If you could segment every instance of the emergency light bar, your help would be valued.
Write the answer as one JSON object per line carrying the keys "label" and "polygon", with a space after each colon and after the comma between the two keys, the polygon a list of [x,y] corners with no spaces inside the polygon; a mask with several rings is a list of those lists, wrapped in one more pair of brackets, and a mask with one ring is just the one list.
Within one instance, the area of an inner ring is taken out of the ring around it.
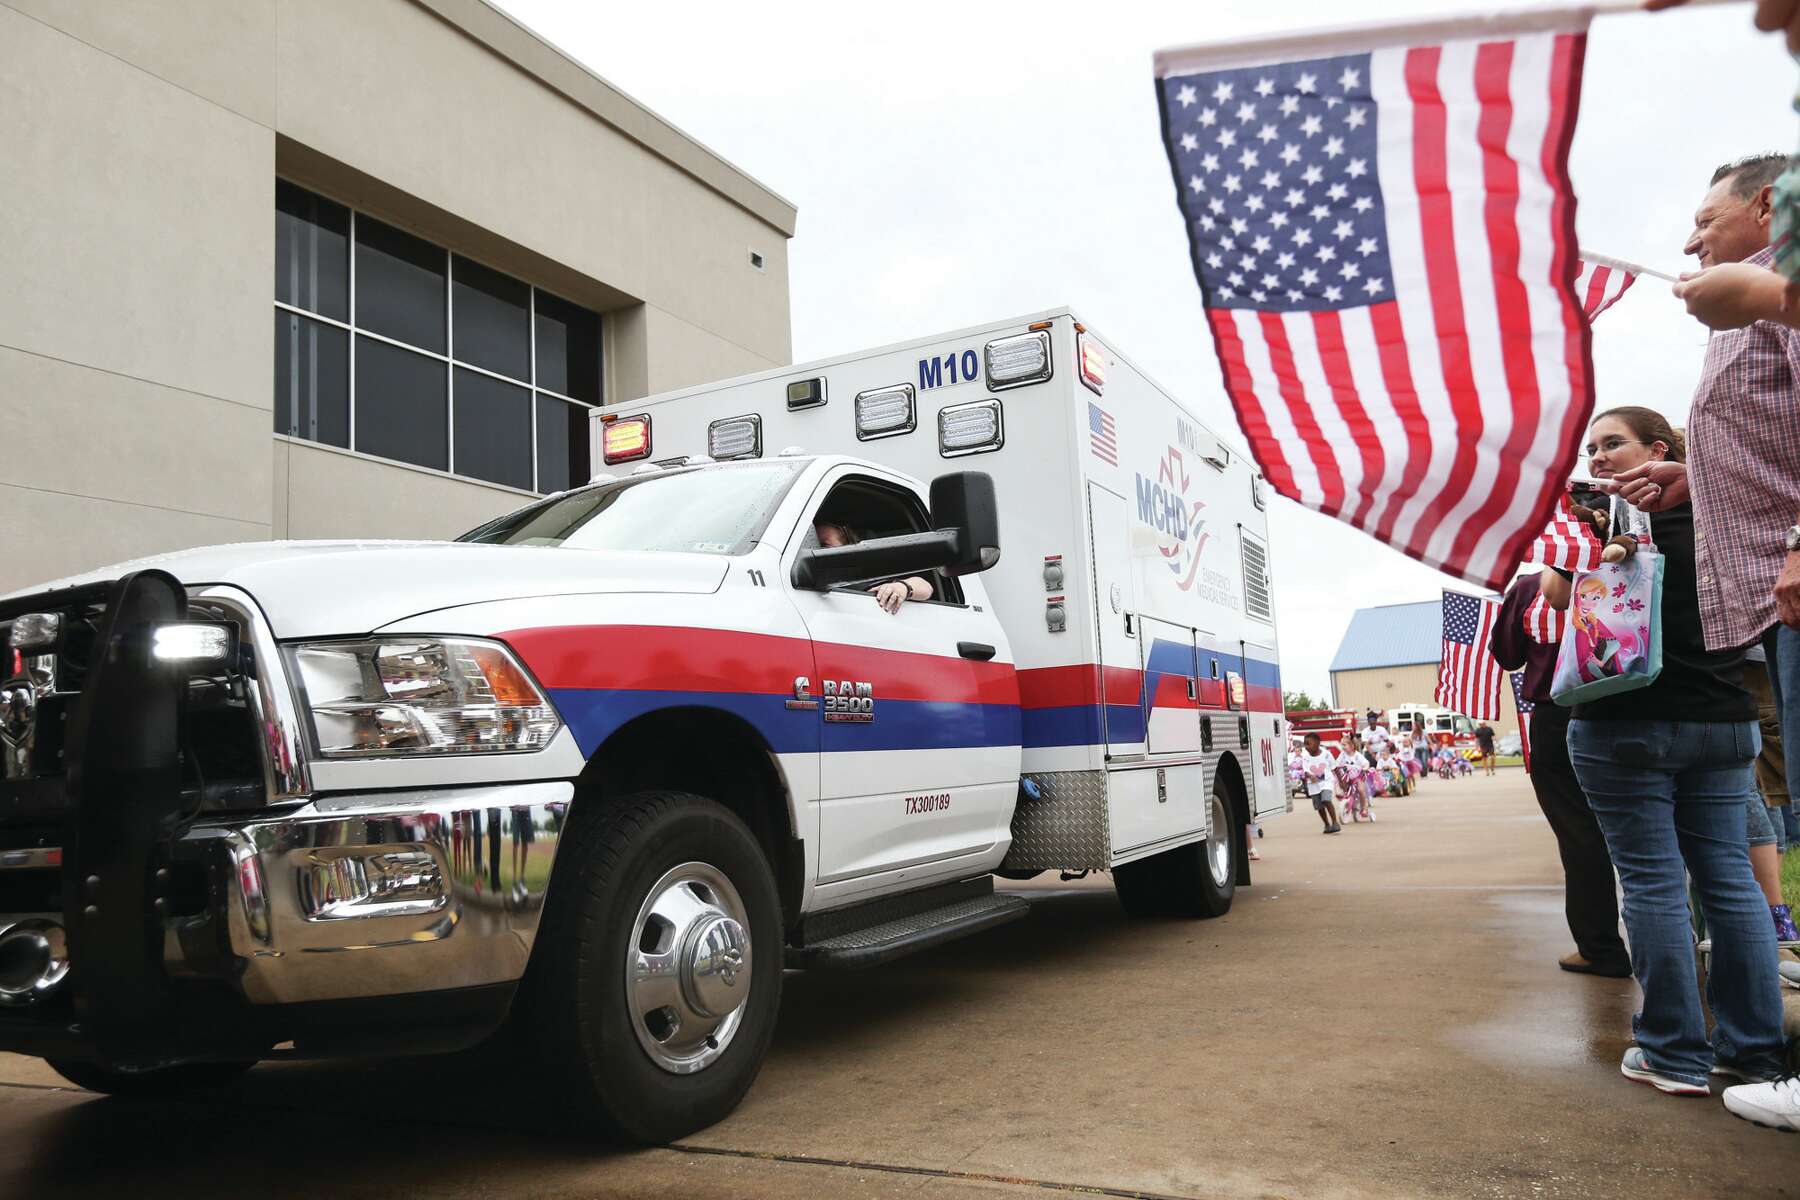
{"label": "emergency light bar", "polygon": [[236,638],[231,626],[220,623],[185,622],[160,624],[153,629],[151,654],[154,659],[169,662],[227,662],[233,657]]}
{"label": "emergency light bar", "polygon": [[604,417],[602,437],[604,463],[611,465],[647,458],[651,452],[651,418],[647,413],[628,417]]}
{"label": "emergency light bar", "polygon": [[909,433],[916,428],[915,388],[909,383],[860,393],[854,399],[856,435],[859,440],[867,441]]}
{"label": "emergency light bar", "polygon": [[1053,367],[1050,351],[1050,335],[1046,329],[988,342],[984,348],[985,367],[990,390],[996,391],[1043,382],[1051,378]]}
{"label": "emergency light bar", "polygon": [[762,421],[758,413],[718,419],[710,423],[707,432],[708,455],[715,460],[752,459],[762,457]]}
{"label": "emergency light bar", "polygon": [[942,457],[954,457],[996,450],[1003,445],[1004,435],[1001,403],[996,398],[943,408],[939,413],[938,422],[940,453]]}

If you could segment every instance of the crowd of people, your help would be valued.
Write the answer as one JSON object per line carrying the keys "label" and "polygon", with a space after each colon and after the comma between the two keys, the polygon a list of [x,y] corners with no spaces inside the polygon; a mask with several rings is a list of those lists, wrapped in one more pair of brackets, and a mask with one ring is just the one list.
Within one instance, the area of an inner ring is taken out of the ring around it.
{"label": "crowd of people", "polygon": [[[1475,773],[1470,760],[1446,745],[1433,746],[1423,729],[1415,733],[1410,722],[1401,720],[1391,732],[1377,712],[1367,712],[1365,729],[1344,732],[1335,746],[1327,746],[1317,732],[1306,733],[1300,745],[1289,753],[1287,771],[1290,789],[1309,798],[1326,834],[1340,833],[1345,819],[1353,823],[1377,820],[1373,801],[1379,797],[1410,794],[1430,773],[1446,780]],[[1489,735],[1482,746],[1490,775],[1494,771],[1493,731],[1484,726]]]}
{"label": "crowd of people", "polygon": [[[1534,702],[1532,783],[1559,844],[1566,877],[1566,918],[1577,949],[1559,962],[1563,970],[1601,976],[1635,976],[1643,995],[1620,1073],[1672,1096],[1706,1096],[1717,1078],[1728,1110],[1764,1126],[1800,1130],[1800,1079],[1785,1071],[1781,976],[1800,972],[1784,944],[1800,941],[1779,885],[1778,846],[1788,798],[1800,792],[1800,754],[1783,759],[1780,745],[1800,747],[1800,342],[1799,318],[1770,262],[1771,191],[1788,157],[1771,153],[1726,164],[1711,177],[1686,247],[1701,267],[1675,287],[1691,312],[1712,329],[1685,435],[1652,409],[1619,406],[1592,419],[1585,449],[1598,495],[1582,498],[1641,531],[1627,551],[1661,554],[1660,671],[1648,685],[1561,708],[1549,694],[1557,647],[1536,645],[1524,634],[1523,613],[1539,593],[1578,620],[1590,598],[1574,595],[1570,573],[1549,568],[1512,585],[1491,647],[1503,667],[1524,670],[1524,696]],[[1697,971],[1695,936],[1711,942],[1705,998],[1713,1020],[1710,1034]],[[1622,895],[1623,940],[1614,888],[1615,870]]]}

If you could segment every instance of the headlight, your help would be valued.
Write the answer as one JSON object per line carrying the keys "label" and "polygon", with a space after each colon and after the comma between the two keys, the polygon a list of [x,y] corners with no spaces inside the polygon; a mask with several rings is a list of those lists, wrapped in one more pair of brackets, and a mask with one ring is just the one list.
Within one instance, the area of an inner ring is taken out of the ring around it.
{"label": "headlight", "polygon": [[505,646],[479,639],[402,637],[298,644],[286,649],[296,677],[301,681],[318,752],[324,757],[366,757],[423,754],[487,753],[543,750],[562,724],[546,698]]}

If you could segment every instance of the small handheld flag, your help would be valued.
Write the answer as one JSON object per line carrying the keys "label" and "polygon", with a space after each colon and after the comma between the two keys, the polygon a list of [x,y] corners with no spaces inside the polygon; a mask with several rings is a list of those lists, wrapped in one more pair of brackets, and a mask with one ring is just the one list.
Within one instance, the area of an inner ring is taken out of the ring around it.
{"label": "small handheld flag", "polygon": [[1497,720],[1500,714],[1500,684],[1505,672],[1488,649],[1500,606],[1499,602],[1445,589],[1442,602],[1442,644],[1439,673],[1434,696],[1436,704],[1478,720]]}

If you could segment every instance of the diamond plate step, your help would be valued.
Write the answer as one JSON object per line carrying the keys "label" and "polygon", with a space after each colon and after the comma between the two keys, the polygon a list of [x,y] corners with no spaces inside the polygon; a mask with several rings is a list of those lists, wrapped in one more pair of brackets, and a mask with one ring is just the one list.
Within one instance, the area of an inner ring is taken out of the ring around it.
{"label": "diamond plate step", "polygon": [[815,969],[847,970],[873,966],[1018,919],[1027,914],[1030,903],[1018,895],[987,894],[832,936],[810,944],[788,949],[788,965]]}

